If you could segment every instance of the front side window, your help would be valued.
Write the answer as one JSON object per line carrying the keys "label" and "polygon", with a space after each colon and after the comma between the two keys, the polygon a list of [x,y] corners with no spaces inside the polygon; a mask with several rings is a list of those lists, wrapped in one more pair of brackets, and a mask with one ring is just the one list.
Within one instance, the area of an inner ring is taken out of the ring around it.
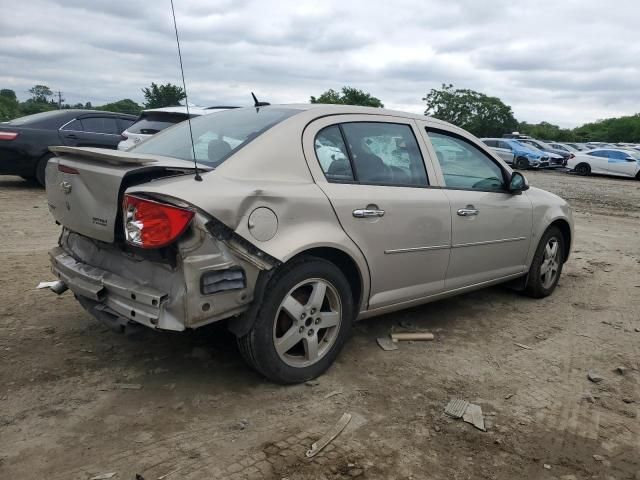
{"label": "front side window", "polygon": [[428,182],[424,162],[412,129],[409,125],[402,124],[371,122],[354,122],[341,125],[351,159],[356,180],[361,183],[403,186],[427,186]]}
{"label": "front side window", "polygon": [[[212,115],[205,115],[191,119],[196,160],[201,163],[214,167],[219,166],[238,150],[274,126],[300,111],[292,108],[265,107],[261,108],[242,108],[226,110]],[[193,152],[189,127],[189,122],[182,122],[162,131],[129,150],[137,153],[161,155],[193,161]]]}
{"label": "front side window", "polygon": [[437,159],[443,174],[446,187],[456,189],[467,189],[487,191],[505,191],[503,173],[499,165],[492,160],[487,154],[471,143],[457,136],[439,131],[428,131],[427,132],[437,156]]}

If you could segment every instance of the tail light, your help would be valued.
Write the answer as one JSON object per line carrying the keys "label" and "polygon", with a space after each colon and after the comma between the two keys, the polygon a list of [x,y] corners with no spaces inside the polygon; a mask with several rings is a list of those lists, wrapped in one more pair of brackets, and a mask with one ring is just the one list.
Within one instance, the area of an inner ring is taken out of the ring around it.
{"label": "tail light", "polygon": [[122,133],[121,134],[121,140],[127,140],[129,138],[128,135],[127,136],[124,132]]}
{"label": "tail light", "polygon": [[4,131],[0,131],[0,140],[8,140],[6,141],[14,140],[18,137],[19,133],[17,132]]}
{"label": "tail light", "polygon": [[123,203],[123,210],[125,237],[127,242],[135,246],[143,248],[158,248],[166,246],[175,241],[186,229],[195,214],[192,210],[178,207],[130,195],[125,195]]}

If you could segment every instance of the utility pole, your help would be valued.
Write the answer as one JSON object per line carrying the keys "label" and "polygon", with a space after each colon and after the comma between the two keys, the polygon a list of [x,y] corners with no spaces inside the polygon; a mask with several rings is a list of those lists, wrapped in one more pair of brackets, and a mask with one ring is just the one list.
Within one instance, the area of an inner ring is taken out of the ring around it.
{"label": "utility pole", "polygon": [[62,107],[62,92],[60,91],[58,91],[58,109],[60,110]]}

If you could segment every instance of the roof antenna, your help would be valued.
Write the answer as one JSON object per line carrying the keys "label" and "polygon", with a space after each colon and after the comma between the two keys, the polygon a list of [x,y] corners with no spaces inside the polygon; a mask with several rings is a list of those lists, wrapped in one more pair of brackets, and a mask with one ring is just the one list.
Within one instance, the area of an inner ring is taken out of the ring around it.
{"label": "roof antenna", "polygon": [[185,101],[187,113],[187,119],[189,127],[190,137],[193,155],[194,166],[195,170],[195,175],[194,179],[197,181],[202,181],[202,178],[199,173],[198,169],[192,130],[191,121],[189,110],[189,105],[186,86],[180,47],[176,20],[174,7],[173,0],[170,0],[171,4],[172,13],[177,45],[181,72],[184,92],[185,92]]}
{"label": "roof antenna", "polygon": [[257,108],[261,107],[262,106],[268,106],[271,104],[268,102],[259,102],[257,98],[253,92],[251,92],[254,102],[254,106]]}

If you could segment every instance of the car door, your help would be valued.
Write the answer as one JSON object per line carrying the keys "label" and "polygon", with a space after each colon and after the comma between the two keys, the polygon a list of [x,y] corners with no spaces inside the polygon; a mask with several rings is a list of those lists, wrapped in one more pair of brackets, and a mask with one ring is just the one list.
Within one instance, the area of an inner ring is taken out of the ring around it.
{"label": "car door", "polygon": [[608,155],[607,168],[609,174],[622,176],[635,177],[638,167],[637,160],[627,153],[619,150],[607,150]]}
{"label": "car door", "polygon": [[83,127],[82,132],[77,132],[72,139],[75,143],[75,146],[84,147],[110,148],[115,149],[121,139],[119,126],[116,117],[108,116],[99,116],[84,116],[80,118]]}
{"label": "car door", "polygon": [[504,141],[498,141],[498,147],[495,151],[505,162],[509,164],[513,164],[514,160],[514,154],[512,146],[508,142]]}
{"label": "car door", "polygon": [[368,264],[371,281],[369,308],[374,309],[422,298],[443,291],[451,240],[451,224],[449,200],[440,188],[431,188],[430,180],[434,174],[433,165],[424,162],[424,146],[416,137],[414,122],[410,119],[374,115],[343,115],[326,117],[316,121],[304,130],[303,144],[308,164],[317,185],[325,192],[335,211],[342,228],[362,252]]}
{"label": "car door", "polygon": [[594,150],[586,153],[589,157],[589,164],[591,168],[591,172],[599,174],[605,174],[609,173],[608,168],[608,154],[606,150]]}
{"label": "car door", "polygon": [[[452,248],[445,286],[446,290],[453,290],[522,274],[526,269],[526,257],[531,243],[532,225],[532,205],[526,193],[510,194],[506,187],[510,174],[478,143],[471,138],[445,129],[433,128],[427,125],[424,131],[436,155],[438,172],[445,192],[450,201],[452,213]],[[454,146],[464,153],[449,159],[443,152]]]}

